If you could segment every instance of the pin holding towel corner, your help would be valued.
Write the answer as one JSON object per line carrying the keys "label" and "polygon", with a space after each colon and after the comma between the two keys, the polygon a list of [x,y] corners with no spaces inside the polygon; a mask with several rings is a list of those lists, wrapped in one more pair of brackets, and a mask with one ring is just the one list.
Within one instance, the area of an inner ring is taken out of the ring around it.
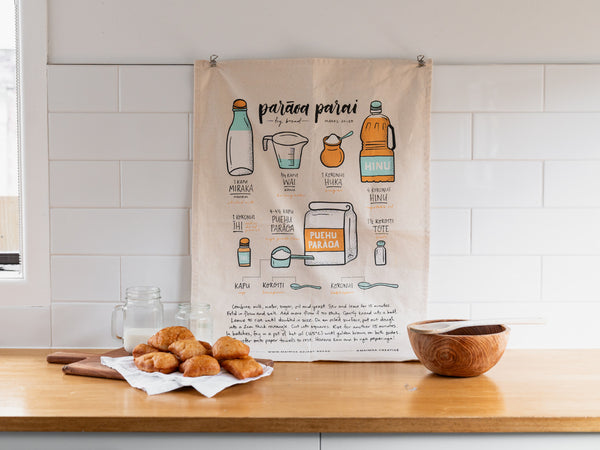
{"label": "pin holding towel corner", "polygon": [[212,55],[211,55],[209,59],[210,67],[216,67],[217,63],[218,55],[214,54]]}
{"label": "pin holding towel corner", "polygon": [[420,67],[422,67],[426,65],[425,56],[423,55],[418,55],[416,59],[417,59],[418,65]]}

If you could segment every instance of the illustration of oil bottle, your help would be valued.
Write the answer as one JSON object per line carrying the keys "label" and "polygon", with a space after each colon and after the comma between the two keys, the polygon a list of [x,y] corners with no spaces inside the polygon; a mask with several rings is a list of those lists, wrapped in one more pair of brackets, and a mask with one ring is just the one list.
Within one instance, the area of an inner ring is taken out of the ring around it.
{"label": "illustration of oil bottle", "polygon": [[363,123],[360,136],[362,143],[362,149],[360,153],[360,170],[362,182],[394,182],[395,177],[394,160],[395,136],[394,130],[388,117],[382,114],[382,103],[376,100],[371,102],[370,107],[370,115],[366,117]]}
{"label": "illustration of oil bottle", "polygon": [[237,176],[249,175],[253,173],[254,166],[253,149],[253,137],[251,124],[247,115],[247,105],[245,100],[238,99],[233,102],[233,120],[230,126],[227,136],[226,152],[227,170],[230,175]]}

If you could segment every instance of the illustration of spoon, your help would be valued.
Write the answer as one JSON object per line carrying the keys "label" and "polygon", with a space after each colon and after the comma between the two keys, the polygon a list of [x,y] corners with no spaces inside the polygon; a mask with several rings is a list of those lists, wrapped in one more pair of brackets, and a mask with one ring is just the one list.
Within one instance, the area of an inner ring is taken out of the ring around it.
{"label": "illustration of spoon", "polygon": [[296,290],[302,289],[304,288],[321,289],[321,286],[307,284],[303,285],[301,285],[297,283],[294,283],[290,284],[291,289]]}
{"label": "illustration of spoon", "polygon": [[353,133],[353,131],[351,131],[349,132],[343,136],[338,139],[341,141],[346,138],[352,135]]}
{"label": "illustration of spoon", "polygon": [[399,288],[398,284],[384,283],[378,283],[358,282],[358,287],[364,290],[380,286],[394,288]]}

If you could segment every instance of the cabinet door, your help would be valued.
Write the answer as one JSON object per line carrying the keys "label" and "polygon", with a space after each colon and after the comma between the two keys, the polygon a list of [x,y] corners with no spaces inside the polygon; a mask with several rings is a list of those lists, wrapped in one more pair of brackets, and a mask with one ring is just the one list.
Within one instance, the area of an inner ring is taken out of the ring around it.
{"label": "cabinet door", "polygon": [[362,450],[366,449],[389,450],[409,449],[428,450],[483,450],[529,449],[562,450],[569,448],[580,450],[595,450],[600,449],[600,433],[560,433],[544,434],[540,433],[526,434],[492,434],[321,434],[321,450]]}
{"label": "cabinet door", "polygon": [[84,449],[95,450],[131,450],[135,449],[156,450],[175,449],[179,450],[220,449],[269,450],[319,450],[319,434],[244,434],[230,433],[226,434],[198,433],[47,433],[0,433],[0,449],[23,450],[80,450]]}

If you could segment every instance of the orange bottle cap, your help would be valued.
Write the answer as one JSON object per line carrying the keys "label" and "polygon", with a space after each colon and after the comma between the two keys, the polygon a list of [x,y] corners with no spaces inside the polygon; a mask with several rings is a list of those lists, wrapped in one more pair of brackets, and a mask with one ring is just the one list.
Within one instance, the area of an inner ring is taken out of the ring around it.
{"label": "orange bottle cap", "polygon": [[242,109],[247,108],[247,104],[245,100],[241,99],[238,99],[234,101],[233,106],[234,109]]}

